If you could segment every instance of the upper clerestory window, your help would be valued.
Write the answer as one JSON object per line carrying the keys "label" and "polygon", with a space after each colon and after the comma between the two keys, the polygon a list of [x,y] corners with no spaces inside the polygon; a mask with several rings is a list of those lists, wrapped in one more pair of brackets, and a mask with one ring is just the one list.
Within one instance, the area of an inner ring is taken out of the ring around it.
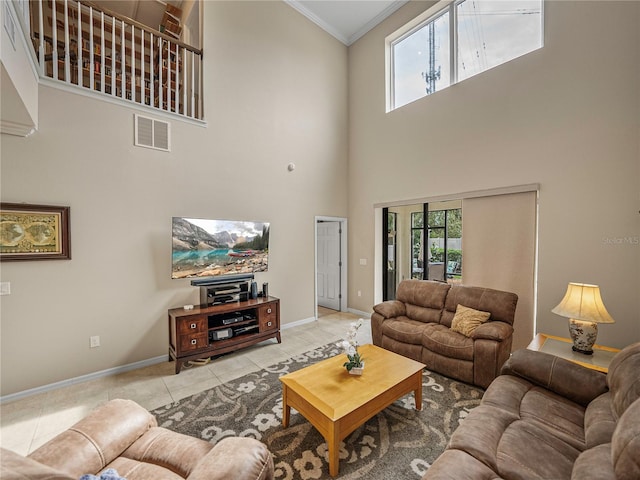
{"label": "upper clerestory window", "polygon": [[388,57],[388,83],[387,111],[390,111],[535,50],[543,47],[543,0],[447,0],[440,2],[391,35],[386,40]]}

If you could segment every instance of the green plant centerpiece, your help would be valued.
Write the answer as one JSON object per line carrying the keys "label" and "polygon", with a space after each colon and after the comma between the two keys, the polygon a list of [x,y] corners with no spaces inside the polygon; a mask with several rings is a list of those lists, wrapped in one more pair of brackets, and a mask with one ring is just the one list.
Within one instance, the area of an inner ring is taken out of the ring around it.
{"label": "green plant centerpiece", "polygon": [[346,339],[337,344],[338,347],[342,348],[348,359],[343,365],[349,373],[361,374],[364,367],[364,360],[360,355],[357,349],[358,345],[356,338],[357,332],[363,323],[363,319],[359,319],[358,321],[351,323],[347,333]]}

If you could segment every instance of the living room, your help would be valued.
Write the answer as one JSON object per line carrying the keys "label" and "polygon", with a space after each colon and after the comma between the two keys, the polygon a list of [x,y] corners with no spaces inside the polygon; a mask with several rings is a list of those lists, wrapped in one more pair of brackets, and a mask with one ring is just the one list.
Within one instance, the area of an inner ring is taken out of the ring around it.
{"label": "living room", "polygon": [[[167,360],[167,309],[198,302],[198,292],[188,281],[170,279],[170,232],[172,216],[242,219],[271,222],[270,271],[256,275],[258,283],[269,282],[271,294],[280,298],[282,326],[315,321],[314,220],[318,215],[348,218],[348,310],[370,315],[376,296],[374,204],[446,196],[534,183],[539,185],[535,315],[535,331],[566,337],[566,320],[551,313],[571,281],[598,284],[615,324],[602,327],[597,342],[619,348],[640,339],[640,222],[638,193],[640,184],[640,4],[636,2],[545,2],[544,48],[386,114],[385,105],[385,37],[431,6],[431,2],[410,1],[348,48],[285,3],[275,2],[205,2],[202,10],[205,91],[203,96],[206,125],[171,121],[171,153],[133,147],[133,115],[137,110],[45,85],[39,87],[37,131],[27,138],[2,135],[2,202],[71,206],[71,261],[2,262],[2,282],[11,282],[11,294],[2,297],[2,397],[10,397],[106,370]],[[101,347],[89,348],[89,337],[100,335]]]}

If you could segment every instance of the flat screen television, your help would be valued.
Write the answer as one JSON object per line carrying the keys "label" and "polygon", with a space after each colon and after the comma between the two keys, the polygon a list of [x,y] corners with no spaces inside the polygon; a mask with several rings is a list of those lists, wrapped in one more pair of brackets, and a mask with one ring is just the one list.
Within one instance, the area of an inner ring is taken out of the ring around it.
{"label": "flat screen television", "polygon": [[265,222],[215,220],[173,217],[172,222],[172,268],[171,279],[212,277],[263,272],[268,271],[269,234],[270,224]]}

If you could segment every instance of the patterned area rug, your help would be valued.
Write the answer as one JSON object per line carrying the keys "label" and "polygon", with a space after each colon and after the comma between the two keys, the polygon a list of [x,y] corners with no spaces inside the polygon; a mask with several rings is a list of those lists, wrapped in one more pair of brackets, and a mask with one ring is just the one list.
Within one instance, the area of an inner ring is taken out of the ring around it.
{"label": "patterned area rug", "polygon": [[[327,448],[323,438],[303,417],[292,409],[290,425],[286,430],[282,426],[282,390],[279,377],[325,358],[341,354],[335,344],[329,344],[267,368],[153,411],[161,426],[214,443],[228,436],[252,437],[261,440],[273,454],[277,478],[286,480],[330,478],[328,474]],[[483,390],[425,370],[423,374],[423,411],[415,411],[413,394],[405,396],[365,423],[342,442],[340,453],[339,479],[420,479],[432,463],[443,451],[452,433],[473,407],[479,404]]]}

